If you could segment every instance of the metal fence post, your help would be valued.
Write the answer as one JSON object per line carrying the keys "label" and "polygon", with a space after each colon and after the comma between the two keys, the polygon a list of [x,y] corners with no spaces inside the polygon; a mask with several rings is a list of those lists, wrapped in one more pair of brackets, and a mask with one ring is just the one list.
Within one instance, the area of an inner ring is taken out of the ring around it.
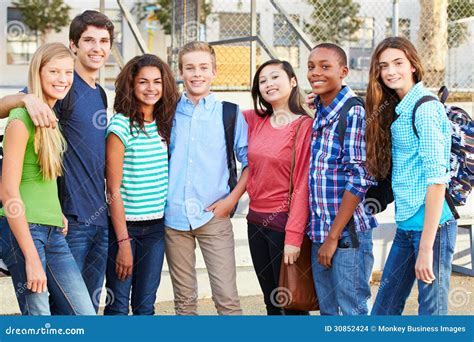
{"label": "metal fence post", "polygon": [[[256,43],[254,39],[250,44],[250,87],[252,84],[253,75],[254,75],[256,71]],[[251,36],[254,37],[257,35],[257,23],[256,4],[256,0],[251,0],[251,25],[250,29],[251,33]]]}
{"label": "metal fence post", "polygon": [[393,5],[392,28],[392,36],[396,37],[397,36],[399,35],[399,0],[393,0]]}

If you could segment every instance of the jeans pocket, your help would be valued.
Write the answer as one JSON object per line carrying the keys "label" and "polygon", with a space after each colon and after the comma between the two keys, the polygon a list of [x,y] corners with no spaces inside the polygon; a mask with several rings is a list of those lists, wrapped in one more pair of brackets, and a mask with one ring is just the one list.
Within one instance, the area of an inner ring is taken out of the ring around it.
{"label": "jeans pocket", "polygon": [[444,227],[446,236],[446,247],[448,252],[453,253],[454,253],[457,235],[457,229],[458,231],[457,223],[458,222],[454,221]]}

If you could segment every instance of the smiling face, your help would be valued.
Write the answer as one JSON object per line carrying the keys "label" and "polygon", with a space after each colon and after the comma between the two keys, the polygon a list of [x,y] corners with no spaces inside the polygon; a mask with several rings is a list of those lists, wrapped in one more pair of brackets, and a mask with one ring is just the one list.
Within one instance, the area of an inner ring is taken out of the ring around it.
{"label": "smiling face", "polygon": [[53,58],[41,68],[40,75],[42,91],[46,101],[51,108],[56,101],[64,98],[69,90],[73,81],[74,71],[74,60],[70,57],[65,57],[61,58]]}
{"label": "smiling face", "polygon": [[340,64],[340,58],[336,52],[330,49],[324,48],[315,48],[310,54],[308,58],[308,68],[307,77],[313,92],[320,97],[324,106],[327,106],[337,95],[341,89],[342,85],[342,81],[348,74],[348,67]]}
{"label": "smiling face", "polygon": [[135,77],[134,82],[134,94],[139,104],[142,108],[142,112],[151,114],[153,110],[155,104],[161,99],[162,93],[162,76],[160,71],[157,67],[151,66],[146,66],[141,68]]}
{"label": "smiling face", "polygon": [[185,85],[188,97],[196,103],[202,98],[207,96],[210,92],[212,82],[216,76],[216,70],[210,53],[205,51],[193,51],[187,53],[182,56],[182,69],[180,73]]}
{"label": "smiling face", "polygon": [[110,35],[107,29],[93,26],[88,26],[79,39],[77,46],[71,41],[70,45],[71,49],[77,56],[77,63],[81,65],[81,68],[89,72],[97,72],[105,63],[109,56],[111,48],[111,42]]}
{"label": "smiling face", "polygon": [[387,48],[381,53],[378,61],[380,70],[380,77],[382,81],[387,87],[396,91],[397,95],[401,98],[403,98],[415,84],[414,77],[415,68],[411,64],[402,50],[391,48]]}
{"label": "smiling face", "polygon": [[287,106],[288,101],[290,97],[292,89],[297,85],[295,77],[290,79],[282,67],[282,65],[275,64],[271,64],[264,67],[261,71],[258,78],[259,86],[259,91],[264,100],[270,104],[274,108]]}

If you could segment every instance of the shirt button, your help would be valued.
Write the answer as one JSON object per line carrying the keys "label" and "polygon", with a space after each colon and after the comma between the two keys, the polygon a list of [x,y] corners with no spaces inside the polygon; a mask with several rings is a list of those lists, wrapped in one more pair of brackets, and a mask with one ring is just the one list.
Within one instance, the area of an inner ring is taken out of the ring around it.
{"label": "shirt button", "polygon": [[191,141],[194,141],[194,137],[191,137]]}
{"label": "shirt button", "polygon": [[189,163],[192,163],[193,162],[191,158],[189,161]]}

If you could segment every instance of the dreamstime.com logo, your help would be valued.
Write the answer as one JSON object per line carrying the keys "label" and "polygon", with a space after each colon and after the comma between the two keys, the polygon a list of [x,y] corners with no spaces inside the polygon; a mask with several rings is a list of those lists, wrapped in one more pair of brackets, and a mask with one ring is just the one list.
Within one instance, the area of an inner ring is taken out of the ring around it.
{"label": "dreamstime.com logo", "polygon": [[5,335],[17,335],[19,336],[24,335],[85,335],[85,329],[81,328],[52,328],[50,323],[45,323],[44,327],[36,328],[17,328],[10,326],[5,329]]}
{"label": "dreamstime.com logo", "polygon": [[471,292],[465,289],[466,288],[457,287],[455,288],[450,289],[448,297],[449,303],[450,306],[456,308],[464,307],[465,306],[469,307]]}
{"label": "dreamstime.com logo", "polygon": [[277,287],[271,292],[270,297],[271,304],[278,308],[282,308],[292,303],[292,294],[290,290],[288,288],[284,287]]}

